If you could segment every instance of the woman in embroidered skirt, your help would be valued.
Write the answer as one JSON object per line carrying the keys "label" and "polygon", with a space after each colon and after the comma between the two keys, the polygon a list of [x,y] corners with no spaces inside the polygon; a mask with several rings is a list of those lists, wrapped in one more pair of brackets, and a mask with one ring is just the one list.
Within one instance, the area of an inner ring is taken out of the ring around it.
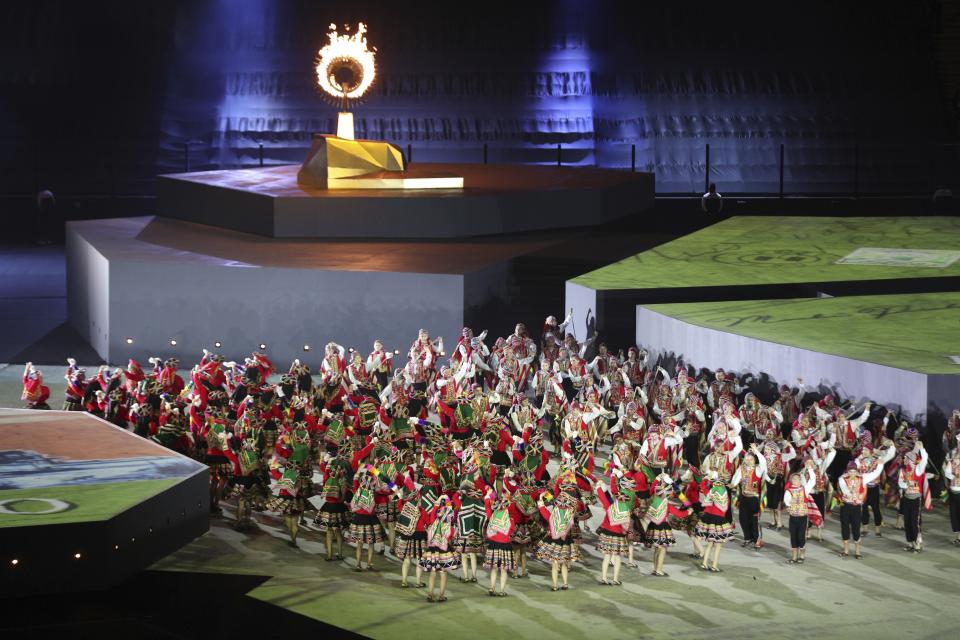
{"label": "woman in embroidered skirt", "polygon": [[[484,533],[486,526],[486,517],[483,500],[487,485],[482,477],[480,467],[474,460],[464,465],[463,477],[458,490],[453,496],[453,503],[457,512],[458,527],[453,545],[455,550],[461,555],[463,571],[461,582],[477,582],[477,559],[484,554]],[[464,454],[464,460],[471,456],[468,449]]]}
{"label": "woman in embroidered skirt", "polygon": [[[350,526],[350,515],[347,505],[344,501],[347,494],[347,482],[349,462],[343,455],[333,456],[328,453],[319,467],[323,478],[323,491],[324,503],[316,515],[314,523],[325,536],[326,561],[343,560],[343,545],[344,531]],[[337,545],[337,554],[333,552],[334,540]]]}
{"label": "woman in embroidered skirt", "polygon": [[[569,590],[568,575],[570,564],[580,559],[580,550],[573,536],[573,528],[579,500],[574,494],[562,491],[548,508],[545,504],[543,495],[538,501],[538,507],[541,515],[547,523],[547,534],[537,545],[536,554],[538,558],[551,564],[552,591]],[[557,582],[560,575],[563,579],[562,586]]]}
{"label": "woman in embroidered skirt", "polygon": [[[485,546],[484,567],[490,571],[489,596],[506,596],[505,587],[508,574],[516,569],[516,562],[511,538],[517,526],[517,520],[522,516],[511,500],[511,494],[506,491],[498,497],[492,487],[487,487],[484,502],[487,519],[485,534]],[[498,573],[500,578],[500,589],[496,591],[496,584]]]}
{"label": "woman in embroidered skirt", "polygon": [[375,494],[378,484],[378,480],[369,464],[360,469],[354,480],[354,492],[350,505],[350,509],[353,514],[348,534],[349,539],[356,545],[356,563],[355,571],[363,571],[362,558],[363,545],[367,545],[367,570],[373,570],[374,546],[384,540],[383,530],[376,514]]}
{"label": "woman in embroidered skirt", "polygon": [[654,481],[652,489],[653,496],[645,514],[641,520],[645,530],[645,537],[646,543],[655,548],[652,575],[659,577],[665,577],[669,575],[663,570],[668,547],[677,544],[668,517],[685,518],[690,515],[690,511],[678,508],[669,502],[673,494],[673,482],[670,476],[666,474],[660,474]]}
{"label": "woman in embroidered skirt", "polygon": [[426,548],[427,536],[426,532],[427,508],[433,505],[423,486],[414,482],[415,465],[411,465],[402,487],[398,485],[396,489],[398,515],[393,550],[394,555],[401,561],[401,588],[409,587],[408,577],[411,564],[415,564],[416,581],[414,587],[421,588],[427,586],[422,580],[422,569],[420,563]]}
{"label": "woman in embroidered skirt", "polygon": [[312,475],[312,463],[314,452],[310,430],[306,422],[295,422],[285,427],[278,437],[270,465],[270,472],[275,484],[273,488],[274,497],[267,502],[265,508],[282,513],[290,538],[289,545],[296,548],[300,516],[311,504],[306,500],[313,494]]}
{"label": "woman in embroidered skirt", "polygon": [[[604,511],[604,518],[598,533],[597,549],[603,553],[603,559],[601,567],[601,585],[621,585],[619,578],[622,558],[628,555],[631,543],[628,537],[632,511],[636,502],[636,496],[634,492],[635,484],[631,478],[624,478],[620,470],[615,470],[611,481],[610,494],[607,493],[607,486],[600,481],[596,487],[596,494]],[[613,569],[613,581],[608,580],[608,569],[612,563]]]}
{"label": "woman in embroidered skirt", "polygon": [[540,491],[536,486],[536,480],[532,473],[523,472],[519,477],[519,481],[514,484],[512,474],[509,470],[504,480],[504,487],[511,493],[513,506],[516,516],[515,522],[516,526],[511,536],[515,560],[513,578],[525,577],[529,575],[527,567],[527,550],[539,534],[540,528],[535,524],[541,519],[537,512],[536,497]]}
{"label": "woman in embroidered skirt", "polygon": [[[235,465],[230,495],[237,498],[236,521],[235,527],[236,531],[245,531],[253,528],[254,522],[251,516],[252,509],[257,508],[262,509],[266,500],[266,491],[261,460],[263,445],[262,429],[258,420],[242,419],[235,426],[235,435],[230,440],[230,446],[224,449],[224,454]],[[244,418],[249,418],[249,414],[245,414]]]}
{"label": "woman in embroidered skirt", "polygon": [[[420,558],[419,565],[422,570],[430,572],[428,602],[446,602],[447,598],[445,594],[447,581],[447,572],[459,568],[461,560],[460,554],[455,551],[452,544],[454,533],[455,510],[449,497],[442,494],[426,517],[426,523],[427,549]],[[440,576],[439,595],[435,595],[436,580],[438,572]]]}
{"label": "woman in embroidered skirt", "polygon": [[[727,517],[730,506],[729,493],[726,486],[714,470],[711,470],[701,488],[701,503],[703,511],[696,529],[696,533],[706,544],[700,569],[719,573],[719,556],[723,545],[734,537],[734,527]],[[711,552],[714,556],[712,565],[710,564]]]}

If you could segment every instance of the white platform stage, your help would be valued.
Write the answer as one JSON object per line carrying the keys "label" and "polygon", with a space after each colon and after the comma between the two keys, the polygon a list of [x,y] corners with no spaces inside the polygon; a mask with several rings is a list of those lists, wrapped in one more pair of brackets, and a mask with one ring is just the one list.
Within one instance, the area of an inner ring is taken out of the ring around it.
{"label": "white platform stage", "polygon": [[106,362],[124,363],[128,357],[177,356],[185,363],[195,363],[204,347],[213,350],[217,340],[224,346],[216,350],[229,359],[242,358],[263,343],[276,363],[284,367],[299,356],[317,365],[324,343],[334,340],[367,354],[374,338],[382,338],[388,348],[406,352],[422,326],[454,346],[463,325],[465,293],[477,298],[488,295],[486,273],[504,256],[504,250],[464,242],[427,247],[412,243],[364,243],[276,240],[184,222],[147,217],[73,222],[67,224],[68,304],[70,322]]}

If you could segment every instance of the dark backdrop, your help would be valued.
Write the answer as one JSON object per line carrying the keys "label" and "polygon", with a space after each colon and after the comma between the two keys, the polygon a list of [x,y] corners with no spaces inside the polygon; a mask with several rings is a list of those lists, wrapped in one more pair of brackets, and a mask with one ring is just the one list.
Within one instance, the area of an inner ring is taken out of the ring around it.
{"label": "dark backdrop", "polygon": [[926,193],[937,181],[946,126],[933,58],[930,3],[515,2],[454,3],[228,0],[105,2],[6,1],[0,9],[0,195],[30,196],[43,186],[58,194],[96,196],[95,210],[109,213],[117,197],[152,196],[155,173],[257,164],[262,143],[265,163],[300,162],[313,131],[332,131],[335,109],[319,97],[312,75],[312,61],[330,22],[369,23],[369,38],[379,49],[379,78],[368,100],[356,108],[358,134],[411,146],[414,160],[481,161],[484,143],[491,162],[555,162],[559,143],[563,162],[629,168],[634,144],[637,168],[656,172],[659,192],[696,193],[704,187],[704,145],[711,144],[711,175],[726,192],[772,192],[778,189],[780,147],[783,143],[787,191],[809,193],[853,191],[855,171],[860,192]]}

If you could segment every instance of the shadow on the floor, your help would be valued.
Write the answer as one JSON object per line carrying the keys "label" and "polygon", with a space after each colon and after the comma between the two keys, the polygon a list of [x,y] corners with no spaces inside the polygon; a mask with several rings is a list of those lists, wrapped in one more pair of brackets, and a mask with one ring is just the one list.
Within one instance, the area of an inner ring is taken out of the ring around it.
{"label": "shadow on the floor", "polygon": [[362,638],[357,635],[244,595],[270,578],[265,576],[156,571],[147,570],[106,591],[6,599],[0,606],[0,630],[11,632],[31,632],[31,637],[72,637],[187,638],[272,637],[282,628],[284,637],[315,637]]}
{"label": "shadow on the floor", "polygon": [[64,363],[67,357],[72,357],[85,364],[102,364],[104,361],[79,333],[69,323],[64,322],[33,343],[11,357],[10,361],[16,363],[32,362],[40,364],[57,364]]}

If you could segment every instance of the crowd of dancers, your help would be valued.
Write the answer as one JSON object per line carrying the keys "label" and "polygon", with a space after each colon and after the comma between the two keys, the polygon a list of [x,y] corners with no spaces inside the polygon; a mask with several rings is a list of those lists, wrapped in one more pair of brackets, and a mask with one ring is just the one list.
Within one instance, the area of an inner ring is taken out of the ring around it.
{"label": "crowd of dancers", "polygon": [[[488,347],[486,332],[476,335],[466,327],[448,358],[442,342],[422,330],[403,358],[377,340],[368,356],[327,343],[318,372],[298,359],[276,380],[274,364],[259,350],[240,363],[208,351],[183,379],[176,359],[149,358],[151,372],[132,359],[125,369],[102,366],[92,378],[69,358],[64,409],[90,412],[209,465],[211,510],[219,514],[221,500],[235,501],[237,529],[255,526],[254,512],[281,513],[293,547],[304,524],[323,533],[327,561],[343,558],[345,541],[354,545],[355,571],[373,570],[377,547],[401,560],[402,587],[427,588],[429,601],[445,602],[448,572],[460,570],[463,582],[477,582],[479,564],[489,571],[489,595],[505,596],[508,576],[526,576],[530,557],[548,563],[554,592],[569,588],[569,573],[589,540],[602,555],[600,583],[620,585],[622,564],[636,565],[635,553],[650,549],[653,576],[666,577],[665,560],[679,532],[689,537],[701,570],[719,573],[721,551],[740,525],[741,545],[762,549],[761,513],[771,512],[769,527],[789,528],[791,564],[804,563],[808,532],[822,542],[824,517],[841,521],[842,557],[859,559],[872,514],[875,536],[882,536],[882,504],[898,507],[897,528],[905,530],[905,551],[922,551],[921,511],[932,508],[931,479],[935,477],[948,504],[955,545],[960,544],[960,410],[953,413],[943,437],[943,465],[935,470],[917,430],[882,407],[841,405],[830,395],[806,403],[803,382],[782,386],[767,406],[751,390],[752,376],[693,369],[682,363],[649,362],[646,353],[634,346],[615,355],[592,338],[581,343],[553,316],[546,319],[539,345],[522,325]],[[23,399],[30,408],[50,408],[41,370],[26,364]],[[586,523],[597,510],[603,522],[594,533]]]}

